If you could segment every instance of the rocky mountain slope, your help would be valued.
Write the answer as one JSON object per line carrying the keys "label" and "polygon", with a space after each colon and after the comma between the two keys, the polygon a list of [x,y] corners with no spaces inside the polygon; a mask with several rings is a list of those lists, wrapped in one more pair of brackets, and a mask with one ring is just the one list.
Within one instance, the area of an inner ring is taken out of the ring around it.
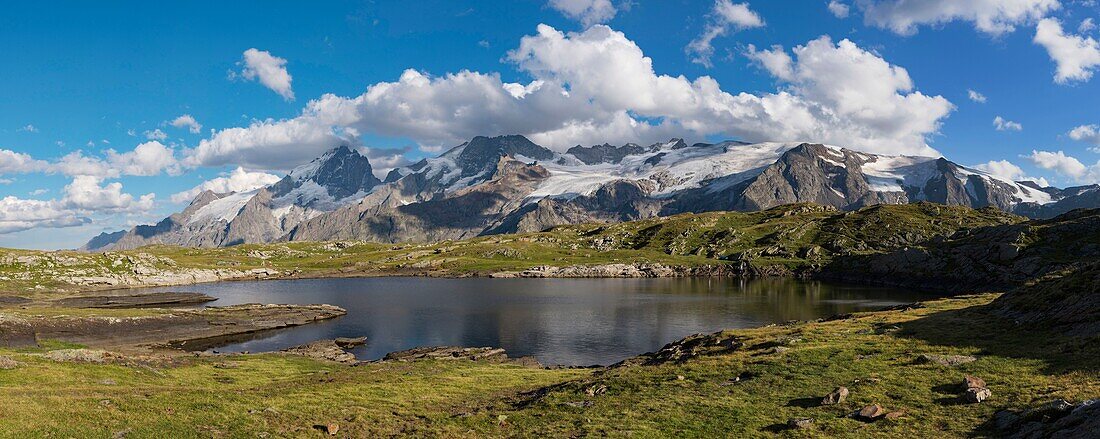
{"label": "rocky mountain slope", "polygon": [[1036,217],[1050,217],[1077,207],[1100,205],[1100,192],[1091,187],[1062,190],[1006,180],[938,158],[874,155],[826,145],[802,143],[699,143],[690,145],[680,139],[644,146],[638,144],[577,146],[558,154],[521,136],[477,137],[436,157],[390,172],[383,182],[373,176],[368,160],[343,146],[294,171],[275,185],[244,194],[201,193],[187,209],[152,226],[140,226],[115,240],[98,238],[86,250],[123,249],[154,243],[196,246],[218,246],[272,241],[356,239],[383,242],[420,242],[458,239],[491,234],[538,231],[564,224],[622,222],[689,212],[762,210],[785,204],[809,202],[848,211],[875,204],[903,204],[923,201],[980,208],[988,206]]}
{"label": "rocky mountain slope", "polygon": [[88,251],[129,249],[151,244],[169,244],[198,247],[211,247],[276,241],[302,222],[362,198],[381,182],[374,176],[368,159],[346,147],[338,147],[305,165],[296,168],[275,184],[249,192],[221,194],[206,191],[198,195],[187,208],[153,225],[140,225],[123,234],[98,237],[81,248]]}

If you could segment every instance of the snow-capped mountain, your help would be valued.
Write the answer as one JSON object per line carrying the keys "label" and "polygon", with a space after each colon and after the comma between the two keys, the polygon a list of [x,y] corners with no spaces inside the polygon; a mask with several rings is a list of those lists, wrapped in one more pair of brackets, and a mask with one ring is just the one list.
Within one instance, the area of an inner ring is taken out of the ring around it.
{"label": "snow-capped mountain", "polygon": [[724,210],[752,211],[797,202],[811,202],[848,210],[874,204],[926,201],[975,207],[989,206],[1041,216],[1068,207],[1100,206],[1100,192],[1091,187],[1062,190],[1007,180],[939,158],[875,155],[833,146],[805,143],[747,143],[689,144],[679,139],[645,146],[636,144],[577,146],[558,154],[521,136],[476,137],[437,156],[391,172],[383,182],[376,179],[366,158],[344,146],[292,171],[275,185],[245,193],[217,194],[209,192],[199,195],[187,209],[153,226],[138,226],[111,244],[109,248],[131,248],[150,243],[213,246],[282,240],[356,239],[387,242],[459,239],[485,234],[532,231],[569,223],[625,221],[679,213]]}
{"label": "snow-capped mountain", "polygon": [[381,182],[374,176],[368,159],[345,145],[326,152],[320,157],[291,171],[282,179],[273,185],[248,192],[219,194],[208,191],[199,194],[186,209],[153,225],[138,226],[113,240],[101,237],[85,246],[87,250],[128,249],[150,244],[174,244],[188,246],[223,246],[274,241],[282,237],[301,222],[362,199]]}

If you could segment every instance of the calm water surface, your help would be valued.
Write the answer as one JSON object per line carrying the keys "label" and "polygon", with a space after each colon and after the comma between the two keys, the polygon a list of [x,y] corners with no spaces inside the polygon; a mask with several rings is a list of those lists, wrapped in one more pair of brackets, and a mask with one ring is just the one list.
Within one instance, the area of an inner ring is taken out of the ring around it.
{"label": "calm water surface", "polygon": [[545,364],[586,365],[613,363],[636,354],[652,351],[667,343],[695,333],[756,326],[792,320],[808,320],[846,312],[867,310],[929,298],[924,294],[894,289],[861,287],[785,279],[736,280],[732,279],[445,279],[389,277],[385,278],[230,282],[147,290],[203,292],[219,299],[211,304],[219,306],[246,303],[334,304],[349,310],[346,316],[329,321],[262,334],[253,339],[216,348],[218,352],[262,351],[277,350],[324,338],[366,336],[368,344],[352,351],[361,359],[377,359],[389,352],[421,346],[500,346],[512,356],[533,356]]}

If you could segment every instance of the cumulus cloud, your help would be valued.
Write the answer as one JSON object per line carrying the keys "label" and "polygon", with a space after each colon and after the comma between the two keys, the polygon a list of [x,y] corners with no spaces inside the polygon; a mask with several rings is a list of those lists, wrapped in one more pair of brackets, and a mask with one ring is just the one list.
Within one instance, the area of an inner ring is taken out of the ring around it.
{"label": "cumulus cloud", "polygon": [[197,134],[201,132],[202,126],[194,117],[189,114],[184,114],[174,119],[170,122],[170,125],[177,128],[187,128],[190,133]]}
{"label": "cumulus cloud", "polygon": [[11,195],[0,199],[0,234],[4,234],[37,228],[56,228],[80,226],[92,222],[88,215],[99,214],[146,212],[154,207],[155,194],[151,193],[136,198],[122,191],[122,184],[117,182],[102,184],[101,178],[90,176],[77,176],[64,188],[62,199],[43,200],[23,199]]}
{"label": "cumulus cloud", "polygon": [[134,150],[124,153],[119,153],[112,149],[106,150],[107,160],[113,170],[123,175],[144,176],[151,176],[160,174],[163,170],[171,174],[178,174],[181,170],[172,149],[157,141],[150,141],[138,145]]}
{"label": "cumulus cloud", "polygon": [[43,171],[48,167],[48,163],[38,160],[27,154],[4,149],[0,149],[0,175],[15,174],[20,174]]}
{"label": "cumulus cloud", "polygon": [[[276,170],[289,169],[308,161],[325,151],[348,141],[337,133],[333,126],[341,124],[339,120],[327,120],[319,116],[314,107],[318,101],[313,101],[299,117],[293,119],[254,121],[247,127],[235,127],[217,131],[210,138],[201,140],[198,146],[190,151],[184,162],[187,166],[212,166],[239,165],[254,169]],[[325,96],[322,100],[334,100],[334,96]],[[353,118],[355,114],[348,114],[347,118]],[[350,112],[354,112],[354,108],[346,108]],[[410,125],[416,121],[407,121]]]}
{"label": "cumulus cloud", "polygon": [[907,0],[859,0],[857,4],[863,11],[866,24],[890,30],[901,35],[912,35],[916,33],[919,26],[926,25],[936,26],[955,21],[965,21],[972,22],[977,30],[995,36],[1014,31],[1017,25],[1032,23],[1061,8],[1060,0],[923,0],[919,1]]}
{"label": "cumulus cloud", "polygon": [[549,6],[571,19],[579,21],[586,27],[610,21],[617,14],[617,10],[611,0],[549,0]]}
{"label": "cumulus cloud", "polygon": [[979,103],[986,103],[988,98],[984,95],[974,90],[970,89],[968,92],[968,97],[971,101]]}
{"label": "cumulus cloud", "polygon": [[1075,157],[1069,156],[1062,151],[1053,152],[1033,150],[1032,154],[1023,157],[1035,165],[1043,169],[1051,170],[1059,174],[1073,179],[1080,182],[1090,181],[1094,182],[1100,178],[1100,163],[1092,166],[1087,166]]}
{"label": "cumulus cloud", "polygon": [[0,200],[0,234],[4,234],[37,228],[51,228],[74,227],[89,223],[90,218],[77,216],[74,212],[61,208],[56,201],[48,201],[21,199],[13,196],[6,196]]}
{"label": "cumulus cloud", "polygon": [[1096,152],[1100,152],[1100,125],[1094,124],[1089,125],[1083,125],[1073,128],[1068,134],[1069,137],[1074,140],[1087,143],[1094,146],[1090,149]]}
{"label": "cumulus cloud", "polygon": [[1056,70],[1054,78],[1056,83],[1064,84],[1076,81],[1088,81],[1093,75],[1095,70],[1100,67],[1100,42],[1091,37],[1066,34],[1060,22],[1052,17],[1040,21],[1037,27],[1034,42],[1044,47],[1056,65]]}
{"label": "cumulus cloud", "polygon": [[239,166],[226,176],[215,178],[204,182],[188,190],[171,195],[172,203],[181,203],[190,201],[203,192],[209,190],[216,193],[247,192],[276,183],[280,180],[280,176],[262,172],[249,172]]}
{"label": "cumulus cloud", "polygon": [[28,124],[19,128],[17,131],[23,132],[38,133],[39,129],[32,124]]}
{"label": "cumulus cloud", "polygon": [[687,45],[687,52],[692,55],[692,62],[708,67],[712,67],[711,58],[714,52],[713,40],[726,34],[733,30],[738,31],[746,29],[763,27],[765,24],[763,19],[755,12],[751,10],[748,3],[733,3],[729,0],[716,0],[703,33]]}
{"label": "cumulus cloud", "polygon": [[993,161],[973,166],[977,169],[986,172],[995,177],[1010,181],[1032,181],[1043,187],[1051,186],[1045,178],[1036,178],[1028,176],[1023,169],[1007,160],[1000,160],[998,161]]}
{"label": "cumulus cloud", "polygon": [[1078,27],[1078,32],[1082,34],[1090,33],[1098,28],[1093,18],[1089,17],[1081,21]]}
{"label": "cumulus cloud", "polygon": [[847,40],[836,42],[824,36],[787,52],[781,46],[751,54],[782,84],[779,92],[758,94],[726,92],[712,77],[689,78],[655,74],[651,61],[632,40],[606,26],[597,25],[578,33],[564,33],[542,24],[535,35],[526,36],[505,59],[532,79],[526,83],[505,83],[498,74],[463,71],[437,76],[409,69],[397,81],[372,84],[361,96],[345,97],[328,94],[309,102],[298,116],[290,119],[255,121],[249,126],[220,130],[185,154],[187,166],[239,165],[258,170],[283,170],[307,161],[340,143],[355,143],[360,133],[411,139],[426,149],[452,146],[477,135],[522,134],[547,147],[561,150],[577,144],[652,142],[683,136],[701,139],[710,136],[733,137],[748,141],[822,141],[871,152],[936,155],[926,142],[954,107],[947,99],[917,92],[908,72]]}
{"label": "cumulus cloud", "polygon": [[250,48],[243,53],[243,60],[239,63],[244,68],[239,72],[231,72],[230,78],[240,77],[248,81],[258,80],[261,84],[275,92],[288,101],[293,101],[295,98],[291,83],[293,78],[286,69],[287,60],[273,55],[267,51],[262,51],[255,48]]}
{"label": "cumulus cloud", "polygon": [[1007,120],[1000,116],[994,118],[993,124],[997,131],[1022,131],[1024,127],[1020,123],[1012,121]]}
{"label": "cumulus cloud", "polygon": [[827,5],[828,10],[832,13],[835,17],[843,19],[848,17],[850,13],[850,9],[849,5],[839,1],[835,0],[831,0]]}
{"label": "cumulus cloud", "polygon": [[140,211],[152,209],[155,196],[152,192],[135,199],[133,195],[122,192],[122,183],[114,182],[101,185],[102,179],[92,176],[76,176],[71,183],[64,188],[64,197],[61,201],[65,207],[81,211],[103,212]]}

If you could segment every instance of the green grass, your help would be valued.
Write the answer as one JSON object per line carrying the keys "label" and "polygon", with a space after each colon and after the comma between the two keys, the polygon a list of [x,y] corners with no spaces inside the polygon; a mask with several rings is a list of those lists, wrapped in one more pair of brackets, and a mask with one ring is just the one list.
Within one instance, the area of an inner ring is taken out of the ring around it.
{"label": "green grass", "polygon": [[[319,437],[312,425],[335,423],[350,437],[405,435],[461,437],[631,436],[728,437],[784,436],[791,437],[961,437],[991,434],[986,424],[997,410],[1024,408],[1062,397],[1073,401],[1100,397],[1099,344],[1021,327],[983,312],[995,294],[930,302],[925,309],[859,314],[845,320],[773,326],[729,332],[743,340],[745,347],[726,354],[695,358],[681,364],[618,367],[604,370],[544,370],[511,365],[460,361],[430,361],[349,367],[278,355],[242,355],[123,366],[55,363],[28,352],[0,351],[24,364],[17,369],[0,371],[0,434],[11,437],[46,436],[105,436],[128,429],[131,437],[157,437],[168,431],[179,437],[255,437],[263,432],[275,437]],[[965,373],[985,378],[994,396],[983,404],[958,404],[958,385]],[[900,418],[865,424],[846,415],[872,402],[906,414]],[[976,355],[978,361],[953,368],[917,362],[922,353]],[[821,408],[814,403],[838,385],[852,390],[847,403]],[[814,417],[814,429],[796,431],[779,428],[791,417]],[[747,372],[753,377],[730,386],[726,381]],[[605,385],[608,392],[592,396],[584,390]],[[787,352],[772,352],[777,342],[786,344]],[[540,398],[524,393],[547,387]]]}
{"label": "green grass", "polygon": [[98,288],[69,284],[73,277],[115,277],[124,285],[137,283],[136,271],[178,272],[188,269],[228,270],[277,269],[284,276],[315,277],[342,275],[393,275],[408,274],[450,276],[484,275],[499,272],[520,271],[539,266],[601,265],[615,263],[647,263],[681,267],[720,266],[745,263],[758,268],[775,267],[787,272],[815,271],[837,257],[887,252],[920,245],[935,237],[944,237],[968,228],[1019,223],[1024,219],[990,209],[979,210],[923,203],[908,205],[876,206],[848,213],[806,204],[784,206],[753,213],[723,212],[679,215],[619,224],[569,225],[538,233],[481,237],[457,242],[385,244],[358,242],[326,243],[303,242],[243,245],[227,248],[184,248],[159,244],[131,251],[88,254],[75,252],[38,252],[0,249],[0,294],[13,294],[42,300],[76,294]]}

